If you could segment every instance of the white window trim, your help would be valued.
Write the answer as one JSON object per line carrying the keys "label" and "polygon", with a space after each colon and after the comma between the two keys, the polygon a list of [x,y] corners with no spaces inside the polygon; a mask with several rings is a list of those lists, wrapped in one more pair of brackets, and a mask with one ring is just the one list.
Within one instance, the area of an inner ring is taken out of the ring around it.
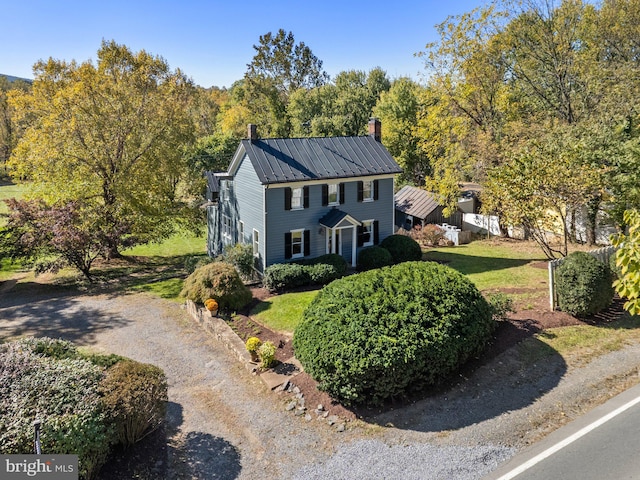
{"label": "white window trim", "polygon": [[[304,256],[304,246],[305,236],[304,229],[296,229],[290,231],[291,235],[291,257],[292,259],[297,258],[303,258]],[[294,233],[298,233],[299,231],[300,235],[300,253],[293,254],[293,248],[294,244],[293,237]]]}
{"label": "white window trim", "polygon": [[[328,186],[328,206],[336,206],[340,205],[340,187],[339,183],[329,183]],[[336,189],[336,201],[332,203],[329,199],[331,195],[331,187],[335,187]]]}
{"label": "white window trim", "polygon": [[[259,240],[260,242],[259,235],[259,231],[255,229],[253,229],[252,234],[252,239],[253,253],[254,257],[259,257],[260,251],[259,246],[260,248]],[[257,240],[256,242],[256,238],[257,236]]]}
{"label": "white window trim", "polygon": [[230,217],[222,213],[222,238],[223,244],[228,245],[232,243],[232,236],[233,230],[231,217]]}
{"label": "white window trim", "polygon": [[239,237],[239,243],[244,244],[246,243],[246,241],[244,233],[244,223],[243,221],[239,221],[239,233],[238,231]]}
{"label": "white window trim", "polygon": [[374,246],[374,236],[375,220],[371,219],[369,220],[363,220],[362,223],[364,229],[364,225],[368,223],[370,226],[370,240],[367,242],[363,242],[362,248],[363,247]]}
{"label": "white window trim", "polygon": [[[362,201],[365,202],[373,202],[374,200],[374,190],[375,186],[373,180],[364,180],[363,183],[363,197]],[[364,186],[367,182],[370,186],[369,191],[369,197],[365,197],[365,191]]]}
{"label": "white window trim", "polygon": [[[291,189],[291,209],[292,211],[299,210],[303,210],[304,208],[304,187],[295,187]],[[294,206],[294,197],[295,199],[294,193],[297,189],[300,193],[299,199],[300,203],[299,206]]]}

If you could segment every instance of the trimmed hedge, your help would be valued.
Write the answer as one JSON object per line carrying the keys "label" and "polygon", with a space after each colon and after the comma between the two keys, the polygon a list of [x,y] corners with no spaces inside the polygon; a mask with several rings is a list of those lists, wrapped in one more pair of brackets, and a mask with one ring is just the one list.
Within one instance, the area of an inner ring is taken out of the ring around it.
{"label": "trimmed hedge", "polygon": [[310,284],[310,279],[306,266],[294,263],[287,263],[285,264],[275,264],[270,266],[265,269],[263,280],[263,284],[268,290],[275,291],[281,291]]}
{"label": "trimmed hedge", "polygon": [[346,404],[378,404],[388,399],[435,384],[445,378],[484,349],[495,327],[492,317],[493,310],[474,285],[464,276],[451,268],[431,262],[406,262],[398,265],[364,272],[335,281],[323,288],[305,311],[301,322],[295,330],[293,342],[296,356],[310,375],[319,382],[319,387]]}
{"label": "trimmed hedge", "polygon": [[323,285],[343,276],[347,269],[347,263],[340,255],[334,254],[327,254],[312,259],[296,262],[281,264],[273,264],[265,269],[263,280],[263,285],[268,289],[272,291],[283,291],[311,284]]}
{"label": "trimmed hedge", "polygon": [[379,246],[388,250],[395,264],[410,261],[420,261],[422,258],[422,251],[420,245],[413,239],[405,235],[394,234],[385,238],[379,245]]}
{"label": "trimmed hedge", "polygon": [[357,270],[364,271],[391,265],[393,263],[393,259],[388,250],[379,246],[370,246],[362,249],[358,252],[357,263]]}
{"label": "trimmed hedge", "polygon": [[239,310],[251,301],[252,297],[251,291],[244,285],[236,269],[233,265],[222,262],[214,262],[198,268],[185,280],[184,285],[180,295],[195,302],[203,304],[207,299],[212,298],[217,301],[221,310],[234,311]]}
{"label": "trimmed hedge", "polygon": [[609,266],[604,264],[585,252],[573,252],[565,258],[564,262],[556,269],[556,290],[560,309],[574,316],[583,317],[595,314],[607,308],[612,302],[615,292],[613,285],[614,275]]}

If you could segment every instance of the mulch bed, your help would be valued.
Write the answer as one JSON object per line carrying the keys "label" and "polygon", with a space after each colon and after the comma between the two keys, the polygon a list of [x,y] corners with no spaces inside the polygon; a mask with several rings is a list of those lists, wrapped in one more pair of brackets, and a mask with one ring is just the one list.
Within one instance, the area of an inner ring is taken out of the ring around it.
{"label": "mulch bed", "polygon": [[[464,373],[468,374],[526,338],[549,328],[587,324],[595,325],[608,323],[618,318],[623,311],[623,301],[616,297],[611,307],[605,311],[589,318],[579,319],[561,311],[550,311],[546,299],[542,298],[532,305],[516,306],[516,312],[509,315],[508,321],[500,322],[490,345],[481,357],[468,363],[464,368]],[[230,326],[244,342],[249,336],[257,336],[263,341],[272,341],[276,347],[276,359],[282,363],[294,356],[291,338],[286,335],[271,330],[250,317],[249,313],[256,304],[273,296],[268,290],[260,287],[252,287],[253,300],[242,312],[229,322]],[[350,420],[360,417],[365,417],[372,413],[369,409],[347,408],[317,388],[317,383],[305,371],[293,377],[292,381],[303,393],[307,404],[314,408],[320,403],[331,413]],[[416,398],[399,399],[386,407],[389,408],[398,408],[407,402],[414,402]],[[502,292],[509,294],[518,293],[515,288]]]}

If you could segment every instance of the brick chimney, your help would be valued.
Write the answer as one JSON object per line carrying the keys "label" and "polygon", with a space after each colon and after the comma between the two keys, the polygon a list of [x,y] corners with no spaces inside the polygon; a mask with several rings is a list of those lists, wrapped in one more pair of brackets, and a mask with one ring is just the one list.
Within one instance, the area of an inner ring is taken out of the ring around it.
{"label": "brick chimney", "polygon": [[368,123],[369,135],[373,137],[376,141],[381,142],[381,123],[379,119],[377,118],[371,118]]}
{"label": "brick chimney", "polygon": [[257,126],[254,124],[248,124],[248,139],[252,141],[254,141],[258,139],[257,132]]}

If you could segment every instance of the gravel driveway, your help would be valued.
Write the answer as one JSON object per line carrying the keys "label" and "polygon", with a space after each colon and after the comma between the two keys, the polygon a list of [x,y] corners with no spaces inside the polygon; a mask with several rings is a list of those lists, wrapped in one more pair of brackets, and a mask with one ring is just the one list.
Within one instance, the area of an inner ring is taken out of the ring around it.
{"label": "gravel driveway", "polygon": [[321,422],[307,421],[284,410],[286,399],[271,392],[232,357],[226,349],[200,331],[180,305],[143,294],[127,295],[75,295],[23,290],[0,293],[0,340],[28,334],[62,337],[84,345],[157,365],[166,371],[169,382],[168,430],[170,437],[164,476],[168,479],[253,479],[262,477],[282,479],[353,479],[384,478],[423,479],[479,479],[522,447],[592,406],[607,399],[613,392],[638,381],[640,348],[635,344],[592,362],[588,368],[567,369],[559,357],[534,368],[503,354],[448,391],[399,410],[391,410],[350,424],[346,431],[340,433]]}

